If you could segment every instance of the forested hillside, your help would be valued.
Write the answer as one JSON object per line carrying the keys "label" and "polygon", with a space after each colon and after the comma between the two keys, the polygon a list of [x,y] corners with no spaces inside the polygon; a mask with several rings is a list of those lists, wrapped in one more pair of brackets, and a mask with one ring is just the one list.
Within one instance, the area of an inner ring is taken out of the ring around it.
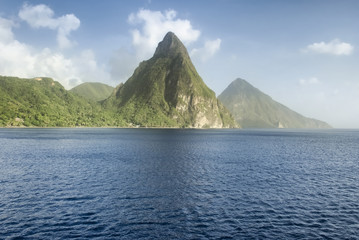
{"label": "forested hillside", "polygon": [[116,116],[109,111],[103,109],[100,104],[86,99],[68,91],[60,84],[50,78],[41,78],[25,79],[14,77],[8,77],[0,76],[0,126],[28,126],[51,127],[99,126],[126,126],[125,122],[117,114]]}

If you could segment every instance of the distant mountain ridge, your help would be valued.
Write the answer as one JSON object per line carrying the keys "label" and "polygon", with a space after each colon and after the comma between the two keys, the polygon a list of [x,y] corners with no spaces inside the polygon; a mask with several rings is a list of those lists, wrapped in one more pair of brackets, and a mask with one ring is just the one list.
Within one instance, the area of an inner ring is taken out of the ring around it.
{"label": "distant mountain ridge", "polygon": [[236,121],[244,128],[331,128],[330,125],[322,121],[305,117],[283,105],[275,101],[269,96],[265,94],[258,89],[254,87],[246,81],[242,79],[236,79],[218,96],[220,100],[233,115]]}
{"label": "distant mountain ridge", "polygon": [[0,76],[0,126],[75,127],[101,127],[105,126],[122,127],[209,128],[232,128],[236,127],[253,128],[331,128],[328,124],[318,120],[305,117],[283,105],[242,79],[236,79],[216,98],[215,94],[204,82],[197,72],[189,56],[186,48],[173,32],[169,32],[159,44],[152,58],[146,61],[141,62],[132,75],[127,81],[114,88],[101,83],[84,83],[68,91],[59,83],[50,78],[42,77],[25,79],[21,78]]}
{"label": "distant mountain ridge", "polygon": [[0,126],[74,127],[81,126],[105,126],[138,127],[211,128],[226,128],[238,126],[228,110],[220,103],[213,91],[206,86],[193,65],[185,47],[175,34],[169,32],[159,44],[152,58],[141,63],[132,76],[123,84],[118,85],[115,89],[100,83],[86,83],[67,91],[62,85],[50,78],[42,78],[24,79],[13,77],[0,77]]}
{"label": "distant mountain ridge", "polygon": [[110,96],[114,89],[115,88],[102,83],[96,82],[85,82],[71,89],[70,92],[72,92],[88,99],[94,101],[101,101],[106,99]]}
{"label": "distant mountain ridge", "polygon": [[173,32],[169,32],[159,44],[152,58],[146,61],[141,62],[128,81],[123,84],[118,86],[114,92],[104,103],[105,107],[118,112],[126,121],[135,125],[153,127],[176,127],[211,128],[236,127],[237,125],[228,110],[218,101],[214,92],[206,86],[193,65],[185,47]]}

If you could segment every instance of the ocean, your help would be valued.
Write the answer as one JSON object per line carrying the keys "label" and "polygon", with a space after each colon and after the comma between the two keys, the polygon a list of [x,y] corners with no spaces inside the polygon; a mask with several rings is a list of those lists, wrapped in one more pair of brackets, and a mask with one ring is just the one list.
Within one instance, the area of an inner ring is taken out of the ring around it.
{"label": "ocean", "polygon": [[148,129],[76,128],[23,128],[19,129],[0,129],[0,239],[358,239],[359,233],[359,130],[234,130]]}

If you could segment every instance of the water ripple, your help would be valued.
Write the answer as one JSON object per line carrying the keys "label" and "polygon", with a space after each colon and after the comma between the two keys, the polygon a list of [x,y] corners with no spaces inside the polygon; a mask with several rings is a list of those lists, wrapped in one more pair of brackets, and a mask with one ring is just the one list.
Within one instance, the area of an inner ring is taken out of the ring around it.
{"label": "water ripple", "polygon": [[199,131],[195,130],[85,129],[0,129],[0,239],[225,239],[356,239],[359,234],[359,159],[359,131],[259,131],[213,130]]}

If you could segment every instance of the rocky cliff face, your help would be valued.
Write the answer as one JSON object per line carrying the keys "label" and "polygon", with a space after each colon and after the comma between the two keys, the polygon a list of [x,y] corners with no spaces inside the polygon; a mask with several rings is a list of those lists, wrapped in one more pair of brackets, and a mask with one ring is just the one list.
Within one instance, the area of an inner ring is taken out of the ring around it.
{"label": "rocky cliff face", "polygon": [[117,109],[119,114],[123,116],[125,120],[135,125],[154,127],[183,127],[206,128],[221,128],[236,127],[237,125],[231,115],[221,103],[217,99],[214,92],[206,86],[193,65],[185,47],[175,34],[169,32],[159,44],[152,58],[141,63],[134,73],[123,86],[118,87],[111,97],[105,101],[104,105],[107,107]]}
{"label": "rocky cliff face", "polygon": [[246,81],[242,79],[235,79],[219,96],[219,98],[232,114],[237,122],[244,128],[331,128],[327,123],[318,120],[305,117],[283,105],[275,101],[269,96],[265,94],[258,89],[254,87]]}

